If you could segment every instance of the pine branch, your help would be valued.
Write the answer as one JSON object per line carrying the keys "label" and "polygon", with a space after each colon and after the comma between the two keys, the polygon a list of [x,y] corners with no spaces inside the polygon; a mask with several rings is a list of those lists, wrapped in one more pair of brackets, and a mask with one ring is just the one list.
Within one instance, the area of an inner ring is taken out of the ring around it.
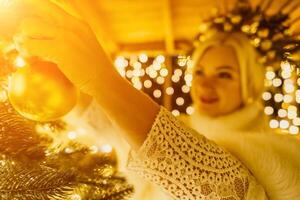
{"label": "pine branch", "polygon": [[77,143],[69,143],[67,146],[63,147],[58,151],[57,149],[52,149],[44,162],[48,166],[55,169],[64,170],[71,169],[78,172],[82,176],[84,176],[92,178],[104,176],[108,174],[113,175],[116,171],[116,159],[113,155],[109,154],[105,154],[98,152],[91,152],[89,148],[83,146]]}
{"label": "pine branch", "polygon": [[76,177],[73,173],[69,172],[62,172],[48,167],[36,165],[31,166],[25,165],[9,160],[1,160],[2,167],[0,169],[0,199],[24,199],[29,200],[33,199],[36,200],[61,199],[65,199],[66,195],[70,194],[73,190],[74,185]]}
{"label": "pine branch", "polygon": [[133,192],[133,187],[127,183],[125,178],[116,176],[116,163],[115,158],[111,155],[91,152],[88,148],[81,145],[77,143],[71,143],[60,151],[55,150],[52,152],[58,152],[49,155],[44,163],[46,165],[52,168],[63,169],[71,169],[76,171],[76,182],[79,186],[74,190],[74,194],[79,196],[83,199],[87,199],[91,200],[95,199],[100,200],[119,199],[117,200],[125,199],[130,196]]}
{"label": "pine branch", "polygon": [[[124,199],[130,195],[133,190],[132,186],[128,185],[125,179],[120,177],[115,177],[117,162],[114,154],[103,154],[99,152],[92,152],[89,148],[76,143],[71,143],[66,146],[55,149],[49,149],[51,141],[49,138],[40,136],[36,129],[37,123],[25,119],[16,112],[8,102],[0,103],[0,160],[0,190],[0,199],[11,200],[11,199],[40,200],[56,199],[60,200],[69,198],[74,192],[75,188],[81,188],[75,191],[79,191],[83,199]],[[57,122],[39,125],[50,127],[50,131],[59,131],[64,129],[65,124]]]}
{"label": "pine branch", "polygon": [[36,133],[35,127],[36,123],[25,119],[16,112],[8,102],[0,103],[0,153],[11,157],[17,159],[22,159],[27,158],[35,160],[39,160],[45,158],[45,150],[50,141],[49,142],[49,138],[42,137]]}
{"label": "pine branch", "polygon": [[126,199],[130,197],[130,196],[134,191],[133,186],[129,185],[124,182],[123,184],[111,185],[108,187],[103,188],[102,186],[93,184],[92,184],[90,180],[89,183],[85,184],[81,184],[78,188],[75,189],[75,193],[81,196],[82,199],[97,200],[115,200]]}

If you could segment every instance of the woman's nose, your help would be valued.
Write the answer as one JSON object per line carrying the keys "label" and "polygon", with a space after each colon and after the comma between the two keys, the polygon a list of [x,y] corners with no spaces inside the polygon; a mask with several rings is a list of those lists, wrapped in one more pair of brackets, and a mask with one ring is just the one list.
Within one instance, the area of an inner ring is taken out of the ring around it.
{"label": "woman's nose", "polygon": [[202,77],[200,81],[199,79],[199,84],[202,88],[211,89],[214,87],[215,83],[213,79],[209,77],[203,77],[203,79]]}

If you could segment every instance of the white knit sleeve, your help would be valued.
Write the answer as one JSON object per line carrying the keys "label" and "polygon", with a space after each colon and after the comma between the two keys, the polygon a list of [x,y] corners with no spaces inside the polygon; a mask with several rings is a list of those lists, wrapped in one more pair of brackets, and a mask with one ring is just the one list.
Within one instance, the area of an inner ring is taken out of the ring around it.
{"label": "white knit sleeve", "polygon": [[[180,200],[196,200],[200,199],[219,200],[235,200],[254,199],[249,195],[256,194],[256,199],[267,199],[262,188],[248,170],[243,166],[241,162],[221,147],[217,146],[215,143],[207,139],[186,126],[162,106],[144,143],[137,152],[131,152],[128,162],[128,168],[134,171],[149,180],[159,185],[175,199]],[[258,195],[255,191],[260,191]]]}

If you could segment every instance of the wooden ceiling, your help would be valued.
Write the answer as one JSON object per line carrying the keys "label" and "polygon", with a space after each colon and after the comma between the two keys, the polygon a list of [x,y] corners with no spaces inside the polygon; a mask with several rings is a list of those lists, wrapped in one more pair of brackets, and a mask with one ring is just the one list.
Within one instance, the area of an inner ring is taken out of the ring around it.
{"label": "wooden ceiling", "polygon": [[[183,49],[192,41],[198,30],[199,25],[202,20],[211,16],[213,9],[218,8],[224,12],[231,9],[234,5],[236,0],[88,0],[81,0],[80,5],[77,5],[77,12],[80,8],[80,13],[91,22],[98,37],[101,42],[110,53],[121,52],[148,51],[163,51],[172,54]],[[278,8],[286,2],[290,2],[288,8],[296,8],[295,17],[300,16],[300,0],[251,0],[253,6],[259,4],[267,6],[269,2],[273,1],[268,10],[269,14],[278,12]],[[76,9],[65,2],[69,0],[52,0],[57,2],[67,10],[72,12]]]}

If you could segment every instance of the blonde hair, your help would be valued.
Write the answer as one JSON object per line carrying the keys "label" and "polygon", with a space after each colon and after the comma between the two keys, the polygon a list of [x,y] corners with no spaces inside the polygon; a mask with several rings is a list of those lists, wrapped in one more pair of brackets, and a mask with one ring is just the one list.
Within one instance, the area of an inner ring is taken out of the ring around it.
{"label": "blonde hair", "polygon": [[195,50],[192,56],[193,66],[197,65],[197,64],[207,49],[219,45],[224,45],[232,47],[234,49],[238,59],[240,69],[241,85],[241,89],[242,97],[244,105],[248,104],[254,101],[260,101],[261,97],[264,87],[264,69],[262,65],[258,63],[258,54],[256,50],[250,42],[249,38],[243,34],[237,32],[229,33],[213,32],[204,42],[200,42],[199,46]]}

